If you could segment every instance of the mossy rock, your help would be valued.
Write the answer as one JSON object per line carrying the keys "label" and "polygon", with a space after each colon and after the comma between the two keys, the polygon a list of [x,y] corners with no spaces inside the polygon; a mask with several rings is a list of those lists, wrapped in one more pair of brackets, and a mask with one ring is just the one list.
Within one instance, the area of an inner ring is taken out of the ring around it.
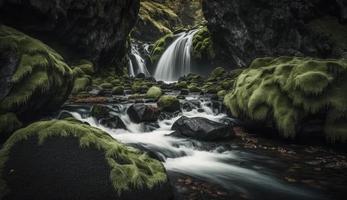
{"label": "mossy rock", "polygon": [[194,34],[192,43],[193,47],[193,58],[197,59],[210,60],[214,59],[215,58],[215,54],[212,40],[211,35],[207,27],[202,27],[201,29]]}
{"label": "mossy rock", "polygon": [[203,91],[199,88],[198,84],[194,83],[191,83],[188,87],[189,91],[192,92],[200,92]]}
{"label": "mossy rock", "polygon": [[148,88],[149,88],[146,82],[145,82],[141,80],[137,80],[139,81],[134,81],[131,87],[132,91],[135,93],[142,93],[142,94],[147,92]]}
{"label": "mossy rock", "polygon": [[188,88],[188,84],[187,81],[180,81],[176,83],[176,88],[181,89],[187,89]]}
{"label": "mossy rock", "polygon": [[8,113],[4,114],[0,114],[0,143],[1,143],[5,142],[8,137],[15,131],[22,127],[22,123],[18,120],[17,116],[13,113]]}
{"label": "mossy rock", "polygon": [[275,59],[266,58],[262,59],[257,59],[252,63],[250,68],[245,70],[238,76],[233,91],[225,97],[224,102],[230,109],[234,116],[258,122],[268,122],[275,125],[282,137],[289,138],[300,137],[308,124],[313,120],[318,121],[322,128],[319,132],[324,133],[327,140],[331,142],[346,142],[347,138],[347,92],[347,59],[333,60],[321,60],[309,58],[285,57],[280,57]]}
{"label": "mossy rock", "polygon": [[92,81],[90,76],[86,75],[83,76],[75,79],[73,88],[72,93],[73,94],[77,94],[81,92],[86,90],[87,87],[91,85]]}
{"label": "mossy rock", "polygon": [[160,88],[156,86],[153,86],[147,91],[146,96],[147,98],[156,99],[157,99],[162,95],[162,91],[161,88]]}
{"label": "mossy rock", "polygon": [[180,103],[178,99],[174,96],[164,95],[163,97],[162,95],[157,103],[157,104],[160,109],[161,110],[165,112],[173,112],[180,111]]}
{"label": "mossy rock", "polygon": [[115,95],[124,95],[124,87],[122,86],[117,86],[112,89],[112,94]]}
{"label": "mossy rock", "polygon": [[153,49],[151,53],[151,63],[156,64],[159,60],[162,55],[170,44],[173,42],[174,38],[175,38],[173,34],[167,34],[155,42]]}
{"label": "mossy rock", "polygon": [[0,152],[0,198],[5,199],[52,199],[50,198],[60,199],[136,199],[140,196],[144,199],[170,199],[171,193],[165,169],[159,161],[152,159],[143,152],[119,143],[106,133],[100,130],[72,119],[62,120],[39,121],[15,132],[6,142]]}
{"label": "mossy rock", "polygon": [[113,87],[113,85],[112,84],[107,82],[108,83],[104,83],[100,84],[100,87],[104,89],[112,89]]}
{"label": "mossy rock", "polygon": [[[10,75],[11,79],[4,82],[11,88],[8,93],[0,99],[0,111],[4,113],[15,113],[20,120],[24,119],[29,121],[39,117],[39,116],[58,109],[67,98],[71,91],[73,83],[73,73],[69,66],[65,63],[63,58],[59,54],[49,47],[41,42],[22,33],[12,28],[0,24],[0,54],[5,55],[9,62],[5,63],[15,66],[14,73]],[[15,59],[16,63],[10,63]],[[1,66],[5,68],[8,66]]]}

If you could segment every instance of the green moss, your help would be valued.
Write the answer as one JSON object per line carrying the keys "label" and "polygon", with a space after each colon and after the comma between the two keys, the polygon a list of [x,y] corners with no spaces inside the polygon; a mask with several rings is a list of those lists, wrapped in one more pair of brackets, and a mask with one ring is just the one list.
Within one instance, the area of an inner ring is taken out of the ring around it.
{"label": "green moss", "polygon": [[322,132],[325,132],[326,136],[329,141],[338,141],[343,142],[347,140],[347,129],[343,130],[342,122],[347,122],[346,111],[347,113],[347,92],[342,92],[347,90],[347,59],[335,60],[320,60],[309,58],[281,57],[276,59],[264,58],[266,59],[257,59],[252,63],[250,68],[245,70],[237,77],[234,90],[225,97],[224,102],[235,116],[263,122],[270,121],[274,123],[283,137],[289,137],[294,138],[300,131],[301,127],[305,126],[307,120],[317,115],[321,116],[320,119],[325,128]]}
{"label": "green moss", "polygon": [[210,60],[214,58],[215,56],[212,39],[211,40],[211,35],[207,27],[202,27],[198,32],[197,31],[193,37],[193,57],[197,59],[206,59]]}
{"label": "green moss", "polygon": [[0,138],[3,139],[7,139],[9,136],[11,134],[16,130],[22,127],[22,124],[18,119],[16,115],[17,114],[11,113],[8,113],[4,114],[0,114],[0,134],[1,132]]}
{"label": "green moss", "polygon": [[100,87],[104,89],[112,89],[113,85],[110,83],[103,83],[99,85],[101,86]]}
{"label": "green moss", "polygon": [[140,80],[135,80],[137,81],[134,81],[131,87],[132,91],[135,93],[145,93],[148,89],[148,83],[144,81]]}
{"label": "green moss", "polygon": [[218,91],[217,96],[221,98],[224,98],[227,93],[227,91],[225,90],[220,90],[222,91]]}
{"label": "green moss", "polygon": [[167,34],[155,42],[154,45],[153,49],[151,53],[151,62],[153,63],[157,63],[164,52],[168,46],[172,43],[174,39],[174,35],[172,34]]}
{"label": "green moss", "polygon": [[112,94],[117,95],[123,95],[124,93],[124,87],[122,86],[117,86],[112,89]]}
{"label": "green moss", "polygon": [[201,92],[201,90],[198,85],[197,83],[191,83],[188,87],[189,91],[192,92]]}
{"label": "green moss", "polygon": [[180,105],[179,101],[175,96],[163,95],[163,97],[162,95],[157,103],[159,108],[164,111],[170,112],[174,112],[180,110]]}
{"label": "green moss", "polygon": [[187,89],[188,87],[188,83],[185,81],[179,81],[176,83],[176,87],[179,89]]}
{"label": "green moss", "polygon": [[92,82],[90,77],[88,76],[82,76],[84,77],[76,78],[74,82],[74,86],[72,92],[72,94],[76,94],[85,90],[87,86],[90,86]]}
{"label": "green moss", "polygon": [[[46,45],[41,42],[11,28],[0,24],[0,51],[7,51],[11,48],[13,51],[20,60],[11,81],[12,88],[10,93],[0,102],[0,110],[4,110],[6,112],[23,113],[54,109],[62,103],[70,92],[73,78],[72,71],[59,54]],[[53,96],[60,96],[57,98],[49,98]],[[41,105],[41,107],[33,106],[34,105]]]}
{"label": "green moss", "polygon": [[160,88],[156,86],[152,86],[147,92],[146,94],[147,98],[157,99],[162,95],[162,91],[161,88]]}
{"label": "green moss", "polygon": [[119,194],[130,189],[134,189],[151,188],[168,180],[163,165],[158,161],[150,158],[144,153],[131,147],[127,147],[113,139],[113,138],[106,133],[100,130],[73,120],[52,120],[50,121],[42,121],[34,123],[25,128],[16,131],[6,142],[0,152],[0,197],[6,194],[10,189],[3,177],[3,172],[5,169],[6,163],[13,147],[20,142],[32,138],[37,138],[38,145],[44,144],[46,139],[52,137],[69,137],[78,138],[81,148],[96,148],[104,153],[105,159],[110,168],[110,181],[112,182],[114,190]]}

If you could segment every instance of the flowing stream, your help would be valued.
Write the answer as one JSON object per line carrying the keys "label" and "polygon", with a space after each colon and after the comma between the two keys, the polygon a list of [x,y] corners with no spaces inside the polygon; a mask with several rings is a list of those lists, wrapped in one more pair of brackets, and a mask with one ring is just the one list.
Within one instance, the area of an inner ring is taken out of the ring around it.
{"label": "flowing stream", "polygon": [[[145,61],[142,57],[139,51],[139,48],[138,44],[132,43],[131,44],[131,52],[129,60],[129,75],[134,77],[135,76],[138,74],[142,73],[145,74],[146,77],[150,76],[150,74],[146,66],[146,62]],[[148,48],[146,44],[145,46],[144,49]]]}
{"label": "flowing stream", "polygon": [[226,146],[222,144],[202,142],[190,139],[170,136],[171,131],[171,127],[176,120],[183,115],[189,117],[203,117],[214,121],[223,123],[229,119],[225,114],[217,112],[211,108],[210,100],[197,97],[191,97],[186,101],[197,101],[201,104],[195,107],[191,110],[185,110],[177,116],[160,120],[155,125],[146,123],[136,124],[131,121],[126,113],[127,108],[131,104],[119,104],[115,105],[115,111],[125,124],[128,129],[110,129],[99,124],[98,121],[88,115],[88,108],[83,111],[76,112],[76,110],[70,112],[75,118],[105,131],[120,142],[139,147],[155,154],[163,163],[168,172],[178,173],[199,179],[218,185],[228,191],[235,192],[241,192],[246,195],[247,199],[276,199],[280,198],[285,199],[325,199],[316,193],[303,187],[291,185],[284,181],[279,179],[278,176],[281,172],[277,172],[268,167],[270,165],[284,165],[280,161],[265,155],[259,155],[245,151],[232,145],[232,141],[225,142]]}
{"label": "flowing stream", "polygon": [[154,76],[156,80],[167,81],[177,81],[179,77],[189,74],[191,71],[191,51],[193,36],[199,30],[191,30],[191,31],[178,34],[176,39],[165,51],[158,62]]}

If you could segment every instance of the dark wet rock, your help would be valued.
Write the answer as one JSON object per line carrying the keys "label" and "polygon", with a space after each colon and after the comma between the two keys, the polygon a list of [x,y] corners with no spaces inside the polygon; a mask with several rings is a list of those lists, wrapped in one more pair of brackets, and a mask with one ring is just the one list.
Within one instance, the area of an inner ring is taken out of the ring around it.
{"label": "dark wet rock", "polygon": [[159,116],[159,120],[168,120],[176,117],[180,115],[181,113],[181,111],[177,111],[175,112],[161,112]]}
{"label": "dark wet rock", "polygon": [[118,114],[120,111],[118,107],[114,107],[105,105],[94,105],[91,111],[90,115],[97,119],[100,124],[105,126],[109,128],[116,129],[126,129],[126,127],[124,123],[118,115]]}
{"label": "dark wet rock", "polygon": [[140,73],[136,75],[136,78],[143,79],[147,78],[146,77],[144,73]]}
{"label": "dark wet rock", "polygon": [[183,89],[180,91],[180,95],[189,95],[189,90],[187,89]]}
{"label": "dark wet rock", "polygon": [[139,8],[139,0],[124,0],[120,1],[106,0],[102,1],[96,0],[83,1],[75,0],[52,0],[48,1],[44,0],[26,1],[2,0],[0,6],[0,16],[2,23],[18,29],[46,43],[63,55],[65,59],[69,60],[76,59],[87,59],[96,63],[101,67],[107,67],[113,64],[119,64],[126,53],[126,41],[127,37],[137,20]]}
{"label": "dark wet rock", "polygon": [[156,107],[148,105],[142,104],[133,104],[128,108],[127,113],[129,117],[131,120],[132,121],[136,123],[147,122],[153,122],[157,121],[160,113],[160,110]]}
{"label": "dark wet rock", "polygon": [[144,125],[144,131],[146,132],[150,132],[155,130],[161,127],[159,126],[158,122],[145,122]]}
{"label": "dark wet rock", "polygon": [[[299,56],[307,56],[323,58],[340,57],[347,52],[346,40],[341,39],[339,35],[347,35],[346,29],[346,25],[338,22],[345,22],[347,6],[345,0],[301,0],[297,1],[277,0],[261,0],[257,1],[251,0],[203,0],[203,10],[205,18],[208,22],[207,26],[212,34],[214,44],[216,52],[216,60],[229,67],[244,66],[248,66],[255,58],[267,56],[280,56],[284,55]],[[332,27],[337,27],[334,31]]]}
{"label": "dark wet rock", "polygon": [[171,129],[176,131],[176,134],[178,134],[182,136],[205,141],[213,141],[227,139],[232,137],[234,133],[232,131],[231,126],[225,124],[212,121],[205,118],[198,117],[192,118],[190,118],[183,116],[174,123]]}
{"label": "dark wet rock", "polygon": [[193,110],[193,109],[197,109],[201,107],[201,105],[200,101],[196,100],[191,100],[193,101],[187,101],[182,104],[182,109],[183,109],[189,112]]}
{"label": "dark wet rock", "polygon": [[177,99],[183,100],[187,98],[183,95],[179,95],[178,94]]}

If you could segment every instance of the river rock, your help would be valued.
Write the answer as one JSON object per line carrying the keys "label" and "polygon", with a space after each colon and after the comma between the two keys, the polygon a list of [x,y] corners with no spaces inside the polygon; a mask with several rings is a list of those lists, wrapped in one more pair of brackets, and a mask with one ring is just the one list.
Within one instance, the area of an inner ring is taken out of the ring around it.
{"label": "river rock", "polygon": [[179,135],[199,140],[208,141],[213,141],[226,139],[230,138],[233,134],[231,127],[229,125],[216,122],[210,120],[205,118],[199,117],[190,118],[183,116],[176,121],[171,128],[171,129],[176,131],[177,132],[173,134],[175,135]]}
{"label": "river rock", "polygon": [[101,105],[94,105],[91,111],[90,115],[97,119],[100,124],[109,128],[116,129],[126,129],[126,126],[117,113],[120,113],[119,108],[112,108],[111,106]]}
{"label": "river rock", "polygon": [[79,1],[81,0],[40,0],[30,1],[2,0],[0,4],[0,14],[1,22],[7,25],[18,29],[44,42],[54,48],[68,60],[87,59],[95,62],[98,66],[105,67],[115,63],[119,63],[124,57],[127,51],[126,44],[127,36],[137,21],[139,8],[139,0],[121,0],[117,1],[111,0],[105,0],[101,1],[97,0]]}
{"label": "river rock", "polygon": [[157,103],[158,106],[162,111],[167,112],[173,112],[180,111],[180,104],[179,100],[175,97],[173,96],[165,95],[161,97]]}
{"label": "river rock", "polygon": [[136,123],[147,122],[153,122],[157,121],[160,114],[160,110],[157,107],[143,104],[133,104],[128,108],[127,113],[129,117],[131,120],[132,121]]}
{"label": "river rock", "polygon": [[39,200],[50,199],[63,199],[67,200],[86,199],[98,199],[109,200],[113,199],[134,200],[140,198],[146,200],[167,200],[172,199],[172,193],[165,169],[161,162],[150,158],[146,153],[131,147],[126,146],[113,139],[110,135],[100,130],[71,119],[72,120],[57,120],[37,122],[15,132],[0,151],[0,180],[1,184],[0,191],[0,199],[35,199]]}

